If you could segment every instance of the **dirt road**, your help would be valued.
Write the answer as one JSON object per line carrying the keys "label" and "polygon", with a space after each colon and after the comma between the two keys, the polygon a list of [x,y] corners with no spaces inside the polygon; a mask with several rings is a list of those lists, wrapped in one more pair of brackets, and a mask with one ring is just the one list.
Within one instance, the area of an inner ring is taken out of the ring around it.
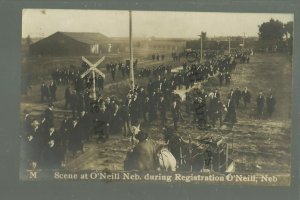
{"label": "dirt road", "polygon": [[[221,98],[224,102],[230,89],[238,87],[242,89],[247,86],[252,94],[252,101],[247,109],[238,108],[237,113],[238,123],[231,129],[225,126],[216,129],[208,130],[210,134],[220,135],[224,137],[228,143],[233,144],[233,152],[232,157],[235,159],[237,171],[254,173],[267,172],[289,173],[290,171],[291,134],[290,130],[291,92],[291,61],[290,57],[280,54],[256,54],[250,58],[250,64],[238,64],[236,69],[232,74],[232,84],[228,87],[224,86],[220,88]],[[95,138],[84,144],[85,153],[79,153],[74,157],[68,153],[66,167],[71,170],[84,170],[88,169],[99,170],[107,169],[114,170],[122,170],[126,153],[132,146],[129,139],[120,135],[116,136],[111,136],[107,142],[97,144]],[[257,94],[261,89],[265,94],[271,89],[277,101],[276,110],[272,118],[260,120],[253,118],[256,104],[255,99]],[[22,109],[30,107],[38,115],[46,106],[39,103],[39,86],[34,86],[28,97],[23,97],[21,105]],[[199,136],[203,136],[207,133],[196,128],[192,122],[192,116],[189,116],[184,113],[185,123],[179,123],[179,128],[178,133],[187,138],[189,134],[194,138]],[[153,139],[163,142],[159,121],[155,121],[153,125],[145,128]],[[59,87],[58,92],[58,97],[59,101],[55,103],[57,108],[63,110],[63,95],[64,87]],[[219,85],[212,85],[206,88],[213,89]],[[171,124],[171,116],[168,116],[168,123]],[[58,112],[57,116],[63,115]]]}

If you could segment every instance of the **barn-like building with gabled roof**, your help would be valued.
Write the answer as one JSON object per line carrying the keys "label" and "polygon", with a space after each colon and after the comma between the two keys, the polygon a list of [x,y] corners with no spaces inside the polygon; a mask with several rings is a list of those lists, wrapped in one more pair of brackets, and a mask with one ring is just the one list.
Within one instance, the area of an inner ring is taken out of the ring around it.
{"label": "barn-like building with gabled roof", "polygon": [[100,33],[76,32],[57,32],[49,36],[30,45],[29,49],[31,55],[45,56],[76,56],[96,54],[104,53],[110,51],[111,45],[110,38]]}

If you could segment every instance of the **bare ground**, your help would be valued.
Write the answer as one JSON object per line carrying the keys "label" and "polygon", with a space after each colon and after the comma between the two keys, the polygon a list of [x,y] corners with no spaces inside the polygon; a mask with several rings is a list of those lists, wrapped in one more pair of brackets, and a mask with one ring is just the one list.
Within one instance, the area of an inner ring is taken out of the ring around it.
{"label": "bare ground", "polygon": [[[257,54],[252,56],[249,64],[238,64],[236,69],[232,75],[232,82],[230,87],[220,87],[221,99],[225,100],[228,93],[231,88],[240,87],[241,89],[247,86],[251,92],[253,97],[250,106],[246,109],[239,108],[237,112],[238,123],[234,126],[232,130],[224,125],[220,128],[212,129],[207,132],[201,131],[195,127],[192,122],[192,117],[184,114],[185,121],[179,124],[179,128],[178,133],[187,139],[189,134],[194,138],[208,134],[223,136],[231,146],[233,141],[233,152],[231,156],[236,161],[236,172],[257,173],[271,172],[288,175],[290,171],[291,135],[290,127],[291,125],[291,76],[292,70],[290,57],[280,54]],[[107,142],[97,144],[94,138],[84,145],[85,153],[79,153],[73,157],[68,152],[66,167],[69,170],[102,170],[106,169],[113,170],[123,170],[123,164],[127,151],[132,148],[131,140],[120,135],[113,135]],[[272,119],[267,119],[257,120],[254,116],[255,105],[256,105],[255,99],[259,90],[263,90],[266,94],[271,87],[277,101],[276,110]],[[21,110],[28,107],[34,115],[38,116],[47,106],[39,103],[39,85],[33,85],[32,89],[29,93],[27,97],[22,97]],[[65,87],[58,87],[58,100],[55,104],[55,110],[57,118],[55,122],[57,127],[64,112],[63,107],[63,94]],[[150,137],[160,142],[163,142],[159,120],[152,125],[144,128],[150,133]],[[107,90],[122,88],[128,84],[128,80],[117,84],[108,83],[105,87]],[[218,86],[212,85],[208,88],[212,89]],[[171,119],[167,121],[171,124]]]}

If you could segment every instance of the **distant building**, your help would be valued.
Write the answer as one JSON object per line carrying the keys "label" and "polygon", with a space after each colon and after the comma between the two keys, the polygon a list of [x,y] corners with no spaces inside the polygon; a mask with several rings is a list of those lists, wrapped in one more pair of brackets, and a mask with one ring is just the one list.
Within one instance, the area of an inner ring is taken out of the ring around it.
{"label": "distant building", "polygon": [[44,55],[53,56],[60,56],[73,55],[71,56],[86,55],[97,54],[109,52],[113,51],[113,45],[108,37],[100,33],[71,32],[57,32],[53,34],[30,45],[29,50],[31,55],[44,56]]}
{"label": "distant building", "polygon": [[[205,50],[227,50],[229,46],[229,41],[228,37],[219,37],[217,38],[210,38],[206,40],[204,40],[202,44],[202,48]],[[243,38],[238,36],[236,37],[230,37],[230,44],[231,48],[241,48],[243,44]],[[200,39],[196,39],[198,40],[191,40],[186,42],[186,49],[188,49],[199,50],[201,46],[201,42]],[[245,47],[248,48],[254,48],[257,44],[257,38],[255,37],[246,37],[244,43],[245,41]]]}
{"label": "distant building", "polygon": [[186,41],[185,39],[175,39],[154,38],[149,39],[151,40],[144,41],[142,47],[143,47],[152,51],[155,52],[155,51],[160,52],[180,52],[184,50]]}

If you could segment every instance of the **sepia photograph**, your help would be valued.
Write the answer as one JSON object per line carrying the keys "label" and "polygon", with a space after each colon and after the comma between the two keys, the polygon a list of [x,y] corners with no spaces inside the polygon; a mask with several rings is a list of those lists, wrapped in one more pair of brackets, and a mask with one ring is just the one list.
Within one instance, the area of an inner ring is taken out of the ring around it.
{"label": "sepia photograph", "polygon": [[20,132],[20,181],[53,180],[120,182],[194,183],[281,186],[289,186],[291,181],[291,135],[293,40],[294,15],[290,13],[178,12],[170,11],[36,9],[22,9],[21,55],[20,120],[23,128]]}

